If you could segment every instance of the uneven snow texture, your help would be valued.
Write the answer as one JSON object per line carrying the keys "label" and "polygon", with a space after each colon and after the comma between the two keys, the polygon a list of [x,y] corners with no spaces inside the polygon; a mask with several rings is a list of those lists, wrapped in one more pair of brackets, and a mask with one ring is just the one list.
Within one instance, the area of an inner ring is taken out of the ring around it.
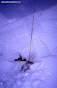
{"label": "uneven snow texture", "polygon": [[[3,65],[0,75],[0,88],[57,88],[57,82],[56,84],[57,80],[57,66],[56,68],[57,62],[57,56],[51,56],[43,58],[42,58],[40,62],[37,62],[30,66],[30,69],[25,72],[21,72],[20,74],[21,64],[23,62],[16,62],[18,63],[11,62],[13,63],[9,62],[6,62],[6,60],[3,64]],[[6,70],[3,70],[4,69]]]}
{"label": "uneven snow texture", "polygon": [[[57,65],[57,14],[56,16],[57,12],[57,5],[55,6],[50,8],[45,11],[41,11],[39,12],[34,14],[35,18],[34,19],[34,25],[33,36],[31,52],[31,61],[32,61],[35,63],[29,67],[31,68],[25,72],[20,72],[22,65],[26,63],[24,62],[14,62],[14,59],[18,58],[20,53],[24,59],[24,57],[28,60],[30,45],[30,41],[32,25],[32,19],[33,13],[31,16],[25,17],[20,20],[16,20],[16,22],[14,18],[14,20],[10,20],[6,18],[4,20],[4,15],[3,17],[0,13],[1,17],[0,15],[0,20],[2,20],[2,23],[0,25],[0,88],[57,88],[57,67],[56,69]],[[5,22],[6,20],[6,24]]]}

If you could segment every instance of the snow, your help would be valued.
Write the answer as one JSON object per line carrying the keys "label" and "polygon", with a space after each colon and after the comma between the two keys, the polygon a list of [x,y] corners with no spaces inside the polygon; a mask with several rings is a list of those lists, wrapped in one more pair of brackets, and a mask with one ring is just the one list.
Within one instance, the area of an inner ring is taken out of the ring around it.
{"label": "snow", "polygon": [[[34,14],[35,16],[34,24],[33,37],[31,52],[31,61],[35,62],[33,63],[35,64],[30,65],[30,69],[28,69],[28,70],[24,72],[24,68],[22,72],[21,71],[21,67],[26,63],[24,62],[18,61],[16,62],[13,60],[19,57],[19,54],[21,54],[23,58],[26,58],[28,60],[30,44],[30,37],[32,25],[32,18],[33,14],[31,15],[15,21],[15,19],[10,20],[5,18],[4,22],[3,19],[4,19],[2,15],[1,14],[0,19],[2,19],[2,22],[0,32],[0,88],[57,88],[57,82],[56,84],[57,80],[57,14],[56,16],[57,12],[56,13],[57,9],[57,5],[56,5],[52,7],[46,10],[47,11],[42,11]],[[5,20],[7,24],[8,23],[10,24],[6,25],[5,25],[4,24]],[[4,25],[4,26],[2,26],[2,24]]]}
{"label": "snow", "polygon": [[[4,15],[0,13],[0,26],[1,28],[3,24],[4,25],[7,23],[7,19]],[[0,28],[0,30],[1,30],[1,29]]]}

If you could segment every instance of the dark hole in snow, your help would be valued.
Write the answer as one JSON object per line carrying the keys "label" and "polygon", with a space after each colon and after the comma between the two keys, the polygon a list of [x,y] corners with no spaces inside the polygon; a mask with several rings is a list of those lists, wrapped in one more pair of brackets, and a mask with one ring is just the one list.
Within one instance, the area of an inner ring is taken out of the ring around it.
{"label": "dark hole in snow", "polygon": [[19,55],[20,56],[17,60],[16,58],[15,61],[26,61],[26,58],[22,59],[22,57],[23,56]]}
{"label": "dark hole in snow", "polygon": [[29,60],[27,61],[25,57],[24,60],[20,54],[18,59],[15,59],[15,61],[26,61],[26,63],[22,66],[20,71],[24,71],[24,72],[28,70],[29,68],[30,70],[30,65],[34,64],[33,63],[33,62]]}

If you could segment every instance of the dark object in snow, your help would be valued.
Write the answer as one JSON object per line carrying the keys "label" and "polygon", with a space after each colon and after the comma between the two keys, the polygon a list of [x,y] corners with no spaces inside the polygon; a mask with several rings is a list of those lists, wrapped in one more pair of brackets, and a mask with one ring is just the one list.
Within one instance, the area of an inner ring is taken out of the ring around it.
{"label": "dark object in snow", "polygon": [[33,62],[28,60],[28,61],[25,62],[28,64],[33,64]]}
{"label": "dark object in snow", "polygon": [[23,56],[19,55],[20,56],[17,60],[16,58],[15,61],[26,61],[25,57],[23,60],[22,57]]}
{"label": "dark object in snow", "polygon": [[21,55],[18,56],[21,56],[17,59],[14,60],[17,61],[26,61],[26,63],[21,67],[21,71],[25,71],[24,72],[28,70],[29,68],[30,70],[30,65],[34,64],[33,63],[33,62],[29,60],[27,62],[25,57],[23,60]]}
{"label": "dark object in snow", "polygon": [[22,66],[21,71],[21,72],[24,71],[24,72],[28,70],[29,68],[30,70],[30,65],[32,65],[34,63],[30,61],[26,61],[26,63]]}

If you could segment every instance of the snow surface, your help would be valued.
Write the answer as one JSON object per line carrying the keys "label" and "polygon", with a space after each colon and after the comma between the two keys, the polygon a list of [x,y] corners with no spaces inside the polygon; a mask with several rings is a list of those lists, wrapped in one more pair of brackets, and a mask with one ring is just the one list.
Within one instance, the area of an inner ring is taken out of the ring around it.
{"label": "snow surface", "polygon": [[21,54],[24,59],[24,57],[28,60],[29,51],[30,45],[30,37],[32,26],[32,18],[33,14],[31,15],[23,18],[19,20],[15,19],[9,19],[5,18],[4,20],[4,16],[0,15],[0,20],[2,20],[2,23],[0,25],[0,88],[57,88],[57,66],[56,68],[57,64],[57,14],[56,16],[57,12],[57,5],[55,6],[54,6],[50,8],[45,11],[41,11],[37,13],[34,14],[35,16],[34,24],[33,37],[32,45],[31,56],[31,61],[35,62],[34,63],[33,65],[30,65],[30,69],[25,72],[24,71],[20,72],[22,65],[26,64],[24,63],[26,62],[14,62],[14,58],[15,59],[19,57],[19,54]]}

